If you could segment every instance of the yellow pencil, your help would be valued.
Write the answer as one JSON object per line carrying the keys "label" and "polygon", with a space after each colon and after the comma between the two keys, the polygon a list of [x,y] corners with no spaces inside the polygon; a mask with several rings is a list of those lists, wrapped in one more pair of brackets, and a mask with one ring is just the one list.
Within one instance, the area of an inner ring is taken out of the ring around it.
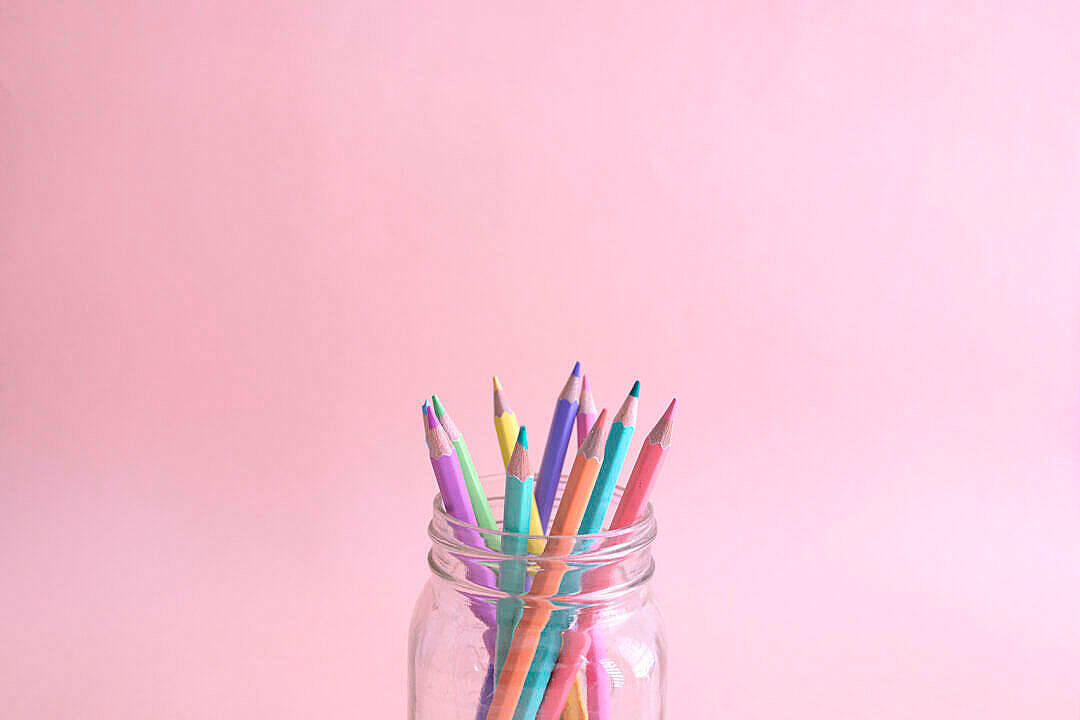
{"label": "yellow pencil", "polygon": [[561,716],[561,720],[589,720],[586,701],[582,690],[580,681],[575,681],[571,691],[570,696],[564,708]]}
{"label": "yellow pencil", "polygon": [[[494,408],[494,420],[496,432],[505,468],[509,463],[518,435],[519,425],[516,415],[512,410],[507,402],[500,382],[497,376],[493,376]],[[537,505],[534,496],[531,511],[529,534],[538,536],[544,534],[540,519]],[[528,544],[528,553],[533,554],[541,554],[544,550],[546,542],[542,539],[529,539]]]}

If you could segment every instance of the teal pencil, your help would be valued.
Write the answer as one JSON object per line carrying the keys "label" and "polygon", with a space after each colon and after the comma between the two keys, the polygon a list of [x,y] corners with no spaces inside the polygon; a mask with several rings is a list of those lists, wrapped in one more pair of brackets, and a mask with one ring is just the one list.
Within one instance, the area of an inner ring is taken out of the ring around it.
{"label": "teal pencil", "polygon": [[[463,436],[444,407],[437,395],[432,395],[432,402],[436,416],[449,437],[457,455],[477,524],[481,529],[496,530],[494,517]],[[500,549],[500,541],[497,535],[482,532],[485,544],[497,553]]]}
{"label": "teal pencil", "polygon": [[640,381],[635,381],[630,392],[614,418],[605,447],[604,459],[579,530],[579,534],[592,534],[600,531],[622,467],[628,451],[636,423],[640,390]]}
{"label": "teal pencil", "polygon": [[[611,427],[605,447],[604,458],[579,530],[580,535],[596,533],[600,531],[622,467],[625,460],[636,424],[640,390],[640,381],[635,381],[629,393],[616,415]],[[560,595],[572,595],[580,591],[581,579],[581,570],[571,570],[563,579],[560,589]],[[593,682],[588,684],[588,696],[591,704],[600,705],[606,712],[608,687]],[[569,626],[572,619],[567,611],[557,611],[555,620],[562,620],[562,625],[556,624],[552,630]],[[594,543],[580,541],[575,552],[589,551]],[[596,641],[599,646],[593,654],[594,658],[603,657],[602,638],[597,637]],[[596,720],[609,720],[604,711],[598,715],[605,715]],[[566,658],[563,662],[571,662],[573,658]],[[599,695],[604,695],[604,701],[600,701]],[[601,702],[593,703],[594,699]]]}
{"label": "teal pencil", "polygon": [[[527,556],[528,537],[533,500],[534,478],[529,459],[526,427],[521,425],[506,472],[503,531],[521,535],[502,535],[501,551],[504,555]],[[500,561],[499,590],[512,596],[499,599],[497,606],[497,634],[494,678],[499,677],[510,647],[513,633],[522,612],[522,601],[519,596],[524,595],[526,584],[526,561],[508,559]]]}

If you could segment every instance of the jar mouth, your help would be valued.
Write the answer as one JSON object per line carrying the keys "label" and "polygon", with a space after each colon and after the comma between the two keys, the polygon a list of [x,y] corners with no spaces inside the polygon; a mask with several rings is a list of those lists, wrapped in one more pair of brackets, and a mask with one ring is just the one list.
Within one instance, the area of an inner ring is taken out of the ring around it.
{"label": "jar mouth", "polygon": [[[575,552],[566,556],[551,555],[548,559],[572,558],[577,562],[597,560],[638,550],[650,544],[656,537],[656,523],[652,503],[648,504],[642,516],[626,527],[596,532],[570,535],[557,535],[551,534],[535,535],[507,532],[500,529],[489,529],[461,521],[446,512],[440,495],[436,494],[432,501],[433,515],[429,530],[432,540],[444,545],[467,551],[472,557],[495,560],[518,557],[504,554],[487,548],[466,545],[457,538],[466,533],[475,533],[484,538],[496,538],[501,548],[503,538],[516,538],[526,540],[549,540],[557,537],[564,542],[571,537],[574,541]],[[625,487],[620,485],[615,488],[609,509],[616,507]],[[501,507],[505,495],[488,495],[488,501]],[[488,483],[506,476],[489,474],[480,476],[481,481]],[[560,500],[567,476],[561,475],[556,502]],[[497,526],[501,524],[501,513],[495,513]]]}

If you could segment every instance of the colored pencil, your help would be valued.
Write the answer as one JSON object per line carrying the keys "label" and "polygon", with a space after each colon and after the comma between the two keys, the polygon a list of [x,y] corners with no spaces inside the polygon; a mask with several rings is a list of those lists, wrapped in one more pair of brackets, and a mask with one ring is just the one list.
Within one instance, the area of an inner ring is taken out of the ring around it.
{"label": "colored pencil", "polygon": [[[508,466],[516,442],[519,425],[516,415],[510,407],[498,377],[493,375],[494,419],[497,437],[504,464],[504,468]],[[535,499],[531,503],[529,530],[528,534],[541,537],[544,533]],[[538,555],[544,551],[545,541],[541,538],[537,537],[529,540],[528,547],[529,553]]]}
{"label": "colored pencil", "polygon": [[541,637],[551,617],[553,606],[548,598],[556,596],[567,567],[564,557],[570,553],[601,464],[601,449],[606,437],[607,410],[603,410],[576,456],[562,498],[551,525],[551,535],[540,562],[541,569],[534,578],[531,589],[525,598],[526,606],[512,638],[510,651],[496,682],[495,693],[486,720],[512,720],[519,705],[524,710],[518,720],[530,720],[537,710],[561,644],[560,629],[553,645],[545,642],[541,649]]}
{"label": "colored pencil", "polygon": [[[437,395],[431,395],[435,414],[454,447],[462,472],[477,526],[489,530],[497,530],[494,517],[464,438]],[[498,553],[501,543],[499,537],[493,533],[483,533],[485,545]]]}
{"label": "colored pencil", "polygon": [[587,660],[585,670],[587,693],[587,716],[599,720],[610,720],[610,702],[611,680],[605,664],[606,657],[606,645],[601,631],[595,627],[591,627],[588,631],[591,642],[586,653]]}
{"label": "colored pencil", "polygon": [[[445,431],[437,419],[431,406],[426,403],[422,406],[425,416],[425,437],[429,451],[429,456],[446,512],[459,521],[469,526],[475,526],[476,520],[456,453]],[[465,560],[467,579],[487,587],[495,587],[495,577],[492,570],[472,560]],[[475,528],[454,525],[454,533],[463,543],[478,548],[486,547]],[[474,614],[488,626],[495,626],[494,608],[488,603],[475,599],[470,605]]]}
{"label": "colored pencil", "polygon": [[519,425],[516,415],[510,407],[498,376],[493,376],[493,387],[494,419],[497,437],[505,469],[508,465],[516,443]]}
{"label": "colored pencil", "polygon": [[582,690],[582,683],[579,681],[574,683],[571,689],[570,694],[562,713],[561,720],[588,720],[588,713],[586,699]]}
{"label": "colored pencil", "polygon": [[570,437],[578,409],[581,384],[581,371],[579,361],[574,367],[560,394],[556,404],[539,472],[537,476],[535,494],[542,527],[547,530],[555,499]]}
{"label": "colored pencil", "polygon": [[[640,382],[636,380],[621,407],[614,417],[605,447],[604,458],[579,530],[579,535],[593,534],[600,531],[635,429],[640,391]],[[568,595],[576,593],[580,588],[580,571],[570,571],[564,579],[559,594]],[[608,695],[608,686],[589,685],[587,695],[592,696],[598,694]],[[581,408],[585,409],[587,398],[591,401],[591,393],[587,393],[587,380],[583,380]],[[578,547],[579,552],[591,549],[590,543],[585,542]],[[583,411],[579,409],[578,422],[580,432]],[[582,690],[577,686],[575,695],[580,696]],[[604,707],[606,703],[602,698],[598,703]]]}
{"label": "colored pencil", "polygon": [[[526,426],[521,426],[505,476],[504,510],[503,529],[505,533],[528,534],[534,479],[529,458]],[[524,594],[526,587],[526,561],[506,559],[500,562],[499,589],[511,596],[498,599],[497,608],[498,631],[496,644],[495,675],[497,679],[505,661],[514,629],[521,611],[522,602],[520,596]],[[527,554],[527,542],[525,538],[512,534],[502,535],[501,550],[504,555],[523,556]]]}
{"label": "colored pencil", "polygon": [[640,381],[635,381],[627,397],[614,417],[605,447],[603,462],[581,525],[579,534],[592,534],[600,531],[616,484],[628,451],[636,423],[640,390]]}
{"label": "colored pencil", "polygon": [[577,446],[580,447],[596,419],[597,415],[597,411],[594,399],[588,382],[587,375],[583,375],[580,393],[579,406],[576,419],[577,437]]}
{"label": "colored pencil", "polygon": [[612,520],[610,529],[615,530],[627,527],[641,517],[647,505],[654,486],[662,468],[672,438],[673,420],[677,400],[673,399],[663,415],[645,439]]}
{"label": "colored pencil", "polygon": [[579,670],[591,640],[587,633],[569,630],[562,633],[562,649],[553,671],[537,715],[537,720],[559,720],[570,695],[571,689],[577,679]]}
{"label": "colored pencil", "polygon": [[[646,508],[653,488],[662,468],[665,457],[671,442],[674,414],[677,402],[674,398],[665,412],[645,439],[612,520],[610,530],[625,528],[640,518]],[[581,620],[582,627],[589,629],[592,640],[587,652],[586,677],[588,691],[588,710],[591,720],[610,720],[609,696],[610,680],[603,661],[606,655],[604,643],[601,634],[592,628],[593,618],[587,614]],[[594,580],[600,587],[604,585],[610,572],[610,566],[607,573],[598,568]]]}
{"label": "colored pencil", "polygon": [[[440,491],[444,507],[448,514],[465,524],[475,526],[476,519],[466,486],[462,470],[455,451],[446,432],[436,417],[433,408],[426,403],[423,407],[425,414],[425,431],[430,460]],[[464,541],[477,547],[483,546],[483,542],[475,531],[467,528],[460,528],[469,539]]]}

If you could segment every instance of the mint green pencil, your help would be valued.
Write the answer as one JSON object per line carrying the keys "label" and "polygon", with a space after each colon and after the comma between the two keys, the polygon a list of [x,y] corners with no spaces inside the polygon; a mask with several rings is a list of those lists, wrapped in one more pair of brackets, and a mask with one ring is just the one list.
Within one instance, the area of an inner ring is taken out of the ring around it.
{"label": "mint green pencil", "polygon": [[[506,472],[503,531],[520,535],[502,535],[501,551],[505,555],[526,557],[528,542],[526,536],[529,532],[531,512],[533,505],[534,478],[529,460],[526,427],[521,425]],[[526,562],[522,560],[502,560],[500,564],[499,589],[511,596],[499,599],[497,606],[497,633],[494,678],[498,678],[508,653],[515,628],[522,612],[522,601],[519,596],[524,594],[526,585]]]}
{"label": "mint green pencil", "polygon": [[[497,530],[494,517],[463,436],[458,429],[437,396],[433,394],[432,399],[435,414],[449,437],[460,464],[466,487],[478,526],[483,529]],[[491,550],[500,551],[500,539],[494,534],[481,532],[485,543]]]}

